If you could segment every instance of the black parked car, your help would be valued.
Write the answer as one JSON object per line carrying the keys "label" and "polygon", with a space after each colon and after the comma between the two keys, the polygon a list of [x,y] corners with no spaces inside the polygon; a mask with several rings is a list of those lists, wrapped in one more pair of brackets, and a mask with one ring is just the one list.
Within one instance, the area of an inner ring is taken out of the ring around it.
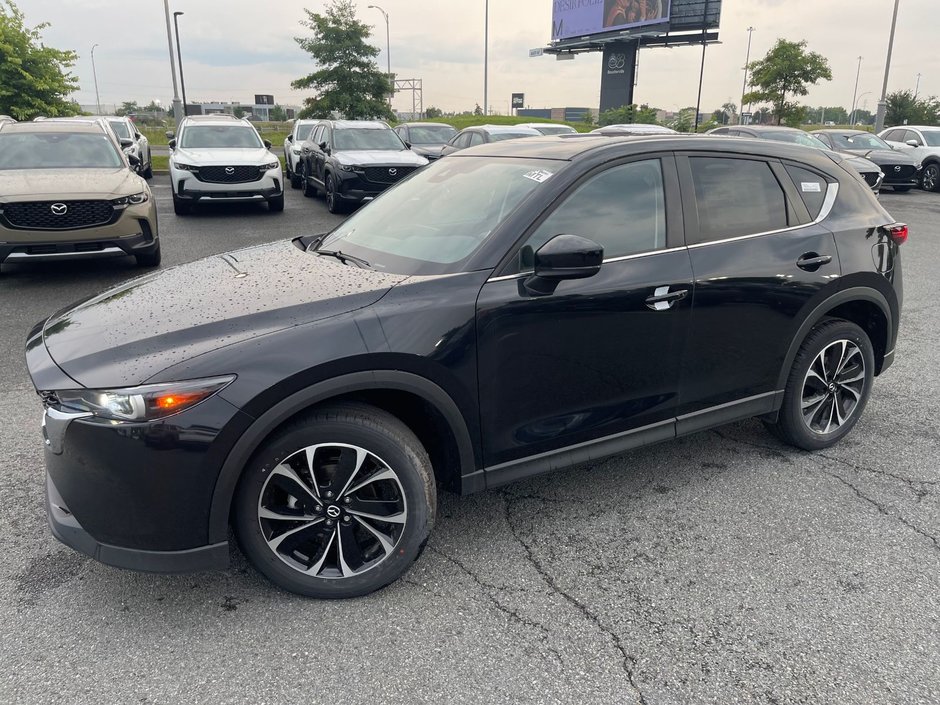
{"label": "black parked car", "polygon": [[441,156],[446,156],[462,149],[506,140],[541,136],[540,132],[530,127],[514,125],[483,125],[466,128],[457,133],[442,149]]}
{"label": "black parked car", "polygon": [[922,166],[920,162],[911,155],[894,149],[879,137],[868,132],[857,130],[826,129],[812,132],[813,135],[833,150],[863,157],[877,164],[884,174],[883,185],[890,186],[895,191],[905,192],[920,185]]}
{"label": "black parked car", "polygon": [[396,133],[385,122],[371,121],[344,121],[335,120],[322,122],[315,127],[302,144],[299,165],[303,194],[308,197],[316,197],[318,190],[323,192],[330,213],[343,212],[351,205],[376,196],[414,171],[428,163],[427,159],[409,150]]}
{"label": "black parked car", "polygon": [[[747,137],[777,141],[801,145],[822,150],[831,151],[830,146],[813,136],[800,129],[779,126],[759,125],[743,126],[721,127],[710,130],[708,134],[714,135]],[[858,156],[845,155],[848,159],[844,162],[859,173],[875,194],[879,194],[884,175],[878,165],[864,157]]]}
{"label": "black parked car", "polygon": [[137,279],[62,311],[35,327],[27,341],[27,366],[45,407],[48,508],[52,531],[61,541],[108,564],[166,572],[226,567],[230,524],[250,561],[280,587],[314,597],[346,597],[368,593],[398,578],[420,554],[435,520],[437,485],[467,493],[757,415],[788,443],[809,450],[827,448],[848,434],[862,414],[875,380],[894,360],[901,303],[900,245],[908,236],[838,157],[786,144],[696,136],[620,137],[586,135],[524,139],[465,150],[419,171],[332,231],[215,256]]}
{"label": "black parked car", "polygon": [[457,131],[454,127],[443,123],[415,122],[398,124],[394,129],[399,136],[412,151],[430,160],[440,158],[443,147],[456,135]]}

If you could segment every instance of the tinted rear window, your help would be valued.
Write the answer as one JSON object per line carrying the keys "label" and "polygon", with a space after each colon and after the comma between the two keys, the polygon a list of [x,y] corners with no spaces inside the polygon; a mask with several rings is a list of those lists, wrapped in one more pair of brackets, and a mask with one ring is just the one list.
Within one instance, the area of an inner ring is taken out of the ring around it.
{"label": "tinted rear window", "polygon": [[825,198],[828,184],[825,178],[814,172],[804,168],[788,164],[786,168],[809,213],[810,217],[814,219],[820,214]]}

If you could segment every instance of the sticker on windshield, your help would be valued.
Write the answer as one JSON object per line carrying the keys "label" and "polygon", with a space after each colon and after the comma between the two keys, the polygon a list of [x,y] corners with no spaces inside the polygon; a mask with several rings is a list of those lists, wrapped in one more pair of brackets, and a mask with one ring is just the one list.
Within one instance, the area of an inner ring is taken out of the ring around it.
{"label": "sticker on windshield", "polygon": [[528,172],[523,175],[524,177],[540,183],[545,181],[553,175],[553,173],[545,170],[537,169],[532,171]]}
{"label": "sticker on windshield", "polygon": [[817,182],[801,182],[801,188],[802,192],[806,192],[821,193],[821,184]]}

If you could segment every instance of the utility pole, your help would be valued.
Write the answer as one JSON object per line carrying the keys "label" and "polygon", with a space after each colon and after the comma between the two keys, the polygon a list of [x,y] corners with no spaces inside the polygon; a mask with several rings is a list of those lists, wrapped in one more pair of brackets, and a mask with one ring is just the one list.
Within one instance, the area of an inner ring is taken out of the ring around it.
{"label": "utility pole", "polygon": [[744,68],[744,80],[742,88],[741,101],[739,109],[739,124],[744,124],[743,120],[744,106],[744,98],[746,91],[749,67],[749,59],[751,47],[752,34],[755,29],[752,25],[747,28],[748,36],[748,40],[745,65]]}
{"label": "utility pole", "polygon": [[880,99],[878,103],[875,130],[876,134],[885,128],[884,127],[887,106],[886,101],[890,67],[898,13],[899,7],[899,0],[895,0],[888,46],[883,87]]}
{"label": "utility pole", "polygon": [[485,13],[484,36],[484,91],[483,112],[484,116],[489,114],[488,97],[488,10],[489,0],[485,0]]}
{"label": "utility pole", "polygon": [[173,87],[173,110],[175,122],[177,129],[183,118],[181,101],[179,95],[176,70],[176,59],[173,48],[173,37],[168,0],[164,0],[166,25]]}
{"label": "utility pole", "polygon": [[93,73],[96,97],[97,114],[101,116],[101,109],[96,70],[94,56],[94,50],[98,45],[97,43],[92,46],[91,51],[91,57],[93,68]]}
{"label": "utility pole", "polygon": [[914,100],[916,100],[919,90],[919,85],[922,74],[917,72],[916,77],[916,81],[914,95]]}
{"label": "utility pole", "polygon": [[705,0],[704,11],[704,17],[702,35],[702,54],[700,70],[700,77],[699,81],[693,132],[697,132],[699,121],[700,108],[702,88],[704,76],[705,61],[707,42],[707,35],[708,13],[709,1]]}
{"label": "utility pole", "polygon": [[859,55],[858,60],[858,65],[856,78],[855,85],[853,92],[852,111],[850,119],[850,125],[855,125],[855,117],[857,101],[857,92],[859,80],[860,72],[860,68],[863,57]]}
{"label": "utility pole", "polygon": [[389,18],[388,13],[381,7],[374,5],[369,5],[368,9],[376,9],[380,11],[384,18],[386,25],[387,51],[386,49],[387,59],[387,71],[390,88],[389,99],[389,107],[391,108],[392,101],[395,91],[395,84],[390,67],[390,41]]}
{"label": "utility pole", "polygon": [[187,114],[186,106],[187,104],[183,66],[181,55],[181,48],[179,36],[178,17],[184,14],[182,11],[173,12],[177,54],[179,67],[179,73],[182,95],[183,110],[184,116]]}

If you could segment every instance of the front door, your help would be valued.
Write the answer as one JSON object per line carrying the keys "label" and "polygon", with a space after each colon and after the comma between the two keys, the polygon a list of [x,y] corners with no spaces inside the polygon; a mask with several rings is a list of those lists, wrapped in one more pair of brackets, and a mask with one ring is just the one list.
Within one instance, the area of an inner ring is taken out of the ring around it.
{"label": "front door", "polygon": [[[479,388],[483,442],[488,484],[493,485],[571,462],[585,456],[570,453],[608,454],[641,442],[672,437],[681,350],[690,310],[692,278],[688,252],[682,243],[682,224],[674,159],[666,154],[607,166],[584,177],[532,231],[516,254],[508,274],[505,268],[483,286],[478,301]],[[598,274],[586,279],[562,281],[551,295],[530,295],[523,283],[531,274],[534,250],[559,233],[586,237],[604,246],[604,262]]]}

